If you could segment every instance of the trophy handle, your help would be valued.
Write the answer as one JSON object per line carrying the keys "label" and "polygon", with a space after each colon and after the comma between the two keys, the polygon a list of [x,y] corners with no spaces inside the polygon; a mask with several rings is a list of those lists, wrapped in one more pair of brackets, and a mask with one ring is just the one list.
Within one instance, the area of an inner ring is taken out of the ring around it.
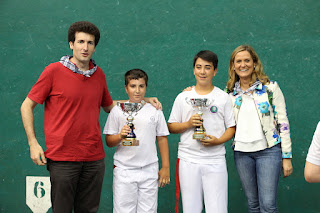
{"label": "trophy handle", "polygon": [[211,99],[207,99],[206,106],[207,109],[213,102],[213,100]]}
{"label": "trophy handle", "polygon": [[187,103],[187,104],[192,105],[190,99],[191,98],[186,97],[185,100]]}
{"label": "trophy handle", "polygon": [[119,101],[117,101],[117,106],[120,108],[124,115],[127,113],[123,106],[123,105],[124,104]]}

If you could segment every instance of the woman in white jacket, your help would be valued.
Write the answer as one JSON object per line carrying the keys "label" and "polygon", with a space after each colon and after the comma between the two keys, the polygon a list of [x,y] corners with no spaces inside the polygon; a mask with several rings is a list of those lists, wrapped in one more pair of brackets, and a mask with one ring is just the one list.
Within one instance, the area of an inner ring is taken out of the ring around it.
{"label": "woman in white jacket", "polygon": [[276,199],[281,168],[283,168],[284,177],[291,175],[292,171],[291,156],[292,158],[290,132],[284,97],[277,83],[270,80],[265,74],[260,60],[257,54],[252,47],[245,45],[241,45],[234,50],[231,56],[229,66],[229,79],[227,83],[227,90],[232,100],[234,112],[237,128],[234,140],[234,156],[235,162],[247,199],[249,212],[278,212]]}

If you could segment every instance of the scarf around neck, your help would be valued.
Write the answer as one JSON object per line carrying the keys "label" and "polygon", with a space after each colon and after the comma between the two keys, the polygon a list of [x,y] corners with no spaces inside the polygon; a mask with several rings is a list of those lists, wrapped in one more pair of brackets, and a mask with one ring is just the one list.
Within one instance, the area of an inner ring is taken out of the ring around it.
{"label": "scarf around neck", "polygon": [[97,66],[94,60],[92,59],[90,59],[91,63],[93,64],[93,68],[85,71],[80,70],[77,66],[70,61],[70,58],[74,57],[70,55],[65,55],[67,56],[63,56],[60,60],[60,63],[64,66],[66,67],[75,73],[77,73],[83,75],[87,77],[89,77],[97,70]]}
{"label": "scarf around neck", "polygon": [[251,88],[249,88],[245,91],[242,90],[240,85],[240,81],[238,81],[235,83],[234,90],[236,92],[241,96],[241,95],[246,94],[250,96],[251,98],[252,96],[252,94],[250,92],[255,90],[260,83],[261,85],[261,83],[258,79],[249,87]]}

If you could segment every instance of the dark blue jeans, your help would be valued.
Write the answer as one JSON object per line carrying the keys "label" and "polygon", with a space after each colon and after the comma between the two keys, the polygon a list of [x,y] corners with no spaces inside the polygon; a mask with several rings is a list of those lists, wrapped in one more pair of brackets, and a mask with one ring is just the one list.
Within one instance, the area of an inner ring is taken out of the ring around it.
{"label": "dark blue jeans", "polygon": [[54,213],[71,213],[73,209],[75,213],[94,213],[98,211],[103,180],[105,169],[104,159],[98,161],[84,162],[77,162],[55,161],[48,159],[47,167],[50,173],[51,189],[51,195],[52,209]]}
{"label": "dark blue jeans", "polygon": [[267,212],[269,213],[278,212],[277,207],[277,198],[278,184],[282,166],[282,155],[281,148],[280,144],[266,149],[261,151],[253,152],[244,152],[234,151],[234,157],[235,163],[237,168],[248,203],[248,209],[250,213],[262,213]]}

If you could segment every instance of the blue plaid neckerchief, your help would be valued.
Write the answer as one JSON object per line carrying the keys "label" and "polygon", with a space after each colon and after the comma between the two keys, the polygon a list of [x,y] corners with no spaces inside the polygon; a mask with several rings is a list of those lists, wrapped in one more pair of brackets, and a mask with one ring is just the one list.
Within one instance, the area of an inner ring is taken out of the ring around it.
{"label": "blue plaid neckerchief", "polygon": [[240,82],[238,81],[236,82],[234,87],[234,91],[240,95],[240,96],[244,94],[246,94],[251,97],[253,97],[251,93],[250,92],[255,90],[259,85],[260,84],[262,83],[257,79],[246,91],[243,91],[240,86]]}
{"label": "blue plaid neckerchief", "polygon": [[66,67],[75,73],[81,74],[87,77],[90,77],[97,69],[97,65],[96,65],[94,60],[92,59],[90,59],[91,63],[93,64],[93,68],[89,70],[85,71],[80,70],[77,66],[70,61],[70,58],[74,57],[70,55],[65,55],[67,56],[63,56],[60,60],[60,64],[61,63]]}

